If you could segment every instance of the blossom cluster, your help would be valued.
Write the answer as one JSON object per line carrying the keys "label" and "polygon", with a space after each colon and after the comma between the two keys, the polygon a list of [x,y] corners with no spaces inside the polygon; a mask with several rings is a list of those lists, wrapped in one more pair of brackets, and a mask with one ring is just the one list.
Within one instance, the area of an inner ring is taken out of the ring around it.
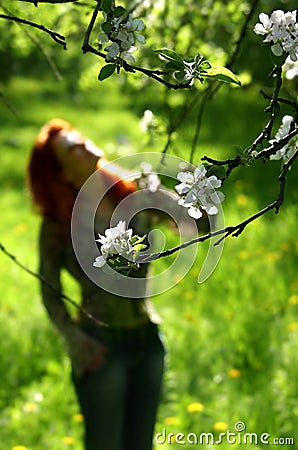
{"label": "blossom cluster", "polygon": [[118,56],[131,62],[135,61],[132,53],[136,50],[135,43],[138,42],[142,44],[146,43],[145,37],[137,32],[144,30],[144,25],[143,21],[137,18],[133,19],[131,14],[125,14],[120,17],[114,17],[108,21],[107,13],[103,12],[104,19],[107,21],[104,24],[108,26],[103,29],[107,31],[101,31],[98,36],[98,40],[100,44],[106,44],[112,42],[104,48],[107,53],[106,58],[107,62],[115,60]]}
{"label": "blossom cluster", "polygon": [[126,221],[119,221],[116,227],[105,230],[105,235],[99,234],[99,239],[96,241],[101,243],[101,256],[98,256],[93,264],[96,267],[102,267],[106,262],[108,257],[115,255],[127,255],[133,252],[133,248],[131,244],[132,233],[133,233],[132,229],[126,229]]}
{"label": "blossom cluster", "polygon": [[151,110],[147,109],[148,110],[145,110],[142,118],[140,121],[140,127],[143,133],[151,133],[151,132],[156,130],[158,126],[158,121],[154,114]]}
{"label": "blossom cluster", "polygon": [[274,10],[270,16],[264,13],[259,14],[260,23],[255,24],[254,30],[256,34],[264,35],[265,37],[263,42],[271,44],[271,50],[275,56],[281,56],[283,52],[288,53],[292,61],[298,61],[298,25],[296,19],[297,10],[284,12],[283,10]]}
{"label": "blossom cluster", "polygon": [[[276,154],[270,156],[270,160],[278,160],[283,159],[285,163],[287,162],[298,149],[298,136],[296,135],[283,147],[276,152]],[[279,141],[287,135],[291,130],[294,123],[294,118],[289,115],[285,115],[282,120],[282,124],[278,130],[273,141],[272,139],[269,143],[273,143]]]}
{"label": "blossom cluster", "polygon": [[177,179],[182,182],[175,186],[176,191],[182,197],[178,200],[178,204],[184,207],[188,208],[188,214],[195,219],[199,219],[203,215],[202,210],[206,211],[208,215],[216,215],[218,212],[218,206],[224,199],[224,195],[221,191],[214,191],[221,186],[221,181],[214,175],[207,177],[206,174],[207,172],[205,166],[201,164],[192,172],[187,171],[177,173]]}
{"label": "blossom cluster", "polygon": [[152,171],[152,167],[150,163],[142,162],[140,168],[141,166],[141,172],[139,176],[137,178],[138,187],[141,189],[146,189],[152,192],[156,192],[158,189],[161,183],[161,181],[157,173]]}
{"label": "blossom cluster", "polygon": [[101,244],[100,251],[101,255],[97,256],[92,266],[101,268],[107,263],[112,262],[119,272],[124,269],[134,269],[138,268],[138,264],[135,262],[140,251],[147,247],[141,243],[145,237],[140,238],[139,236],[133,235],[133,229],[126,229],[126,222],[121,220],[116,226],[105,230],[105,235],[99,234],[99,239],[95,240]]}

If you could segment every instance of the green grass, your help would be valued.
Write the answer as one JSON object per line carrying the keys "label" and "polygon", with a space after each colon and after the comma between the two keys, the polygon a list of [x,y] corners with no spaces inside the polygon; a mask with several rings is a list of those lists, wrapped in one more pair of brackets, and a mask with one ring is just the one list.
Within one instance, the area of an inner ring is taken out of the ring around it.
{"label": "green grass", "polygon": [[[291,191],[279,215],[270,214],[248,227],[240,237],[227,239],[220,263],[210,278],[203,285],[196,282],[207,244],[201,246],[196,262],[189,273],[176,287],[153,299],[154,304],[163,320],[162,329],[168,346],[167,369],[156,431],[167,430],[167,434],[212,433],[216,436],[227,427],[233,433],[235,423],[242,420],[246,425],[246,432],[271,434],[271,439],[291,437],[298,443],[297,423],[298,413],[297,363],[298,325],[297,314],[298,300],[297,264],[298,256],[296,191],[294,167],[288,181]],[[82,449],[81,440],[82,424],[69,376],[70,367],[61,342],[48,320],[40,299],[37,281],[0,251],[1,300],[0,305],[1,370],[0,393],[0,450],[36,450]],[[37,240],[39,219],[32,211],[24,180],[24,174],[31,144],[40,126],[55,115],[66,118],[113,155],[145,149],[146,138],[139,131],[138,120],[128,99],[109,84],[76,97],[63,93],[62,87],[53,91],[51,83],[42,85],[33,80],[14,79],[4,92],[18,114],[17,118],[2,103],[0,110],[2,125],[0,130],[1,156],[0,176],[1,198],[0,242],[26,266],[33,270],[37,268]],[[226,114],[227,90],[218,98],[207,112],[208,123],[203,131],[204,152],[210,149],[222,156],[228,150],[228,137],[236,145],[249,143],[258,124],[259,116],[252,116],[256,94],[233,90],[230,112],[232,122],[240,125],[229,127],[228,120],[215,122],[218,139],[212,141],[213,131],[211,119]],[[225,187],[226,199],[224,206],[226,224],[235,224],[272,200],[277,191],[270,179],[278,173],[278,163],[274,163],[268,175],[260,164],[253,173],[241,169]],[[191,139],[190,131],[186,129],[175,145],[180,149],[183,141],[186,158],[188,154],[187,140]],[[155,446],[164,449],[196,448],[174,442]],[[65,275],[69,295],[76,296],[76,288]],[[254,449],[267,447],[259,442],[248,447]],[[231,447],[224,439],[220,448],[227,450]],[[156,261],[157,270],[168,262]],[[246,113],[242,122],[240,115],[242,109]],[[239,449],[244,446],[236,443],[233,448]],[[176,238],[169,235],[172,246]],[[160,150],[156,141],[153,150]],[[245,127],[250,116],[250,128]],[[282,448],[295,448],[289,444]]]}

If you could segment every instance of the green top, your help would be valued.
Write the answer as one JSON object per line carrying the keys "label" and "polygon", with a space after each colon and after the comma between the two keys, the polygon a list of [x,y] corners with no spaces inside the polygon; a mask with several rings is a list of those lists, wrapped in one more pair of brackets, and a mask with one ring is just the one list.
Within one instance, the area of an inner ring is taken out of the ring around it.
{"label": "green top", "polygon": [[[70,315],[62,296],[61,273],[63,269],[67,270],[79,284],[81,289],[81,306],[83,310],[108,327],[120,329],[132,329],[144,325],[150,321],[154,322],[158,321],[154,314],[149,301],[144,298],[126,298],[107,292],[91,281],[81,268],[75,256],[71,240],[70,230],[66,226],[51,218],[44,218],[41,226],[39,243],[40,255],[40,275],[47,281],[41,283],[42,296],[44,304],[53,323],[65,339],[69,350],[70,355],[76,353],[76,346],[80,345],[85,336],[83,329],[90,327],[97,326],[96,322],[80,311],[75,318]],[[142,267],[140,276],[144,278],[144,286],[146,283],[146,267]],[[83,355],[77,355],[75,359],[79,358]],[[103,269],[97,269],[99,273]]]}

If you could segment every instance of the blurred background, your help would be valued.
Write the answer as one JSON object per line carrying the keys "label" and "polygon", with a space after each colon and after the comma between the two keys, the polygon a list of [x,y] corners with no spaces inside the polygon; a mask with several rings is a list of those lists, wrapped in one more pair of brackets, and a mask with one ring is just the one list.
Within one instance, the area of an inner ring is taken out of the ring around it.
{"label": "blurred background", "polygon": [[[97,78],[104,61],[91,54],[82,55],[81,47],[94,5],[93,1],[87,0],[56,5],[39,3],[37,7],[26,1],[1,2],[0,14],[20,17],[43,25],[64,35],[67,42],[67,51],[46,33],[27,25],[0,17],[0,139],[1,147],[0,166],[1,206],[0,243],[28,269],[37,270],[37,240],[40,218],[34,213],[25,181],[26,166],[33,142],[41,126],[54,117],[65,118],[103,149],[108,159],[143,151],[162,152],[167,145],[168,152],[188,160],[193,151],[195,165],[205,155],[219,159],[232,157],[251,144],[268,120],[264,110],[269,104],[259,92],[272,93],[273,81],[268,75],[272,68],[270,52],[252,30],[261,11],[269,14],[275,9],[294,10],[294,1],[262,0],[258,1],[160,0],[127,1],[123,4],[145,22],[147,44],[136,53],[136,65],[155,68],[161,63],[152,50],[164,47],[175,49],[180,55],[192,57],[199,52],[215,66],[227,64],[235,50],[243,24],[253,5],[254,12],[231,68],[243,82],[241,88],[222,83],[215,95],[204,104],[206,85],[198,82],[190,90],[172,91],[142,75],[120,73],[100,83]],[[234,432],[236,422],[243,421],[248,432],[284,439],[283,448],[296,448],[285,440],[292,437],[298,443],[298,367],[297,363],[298,309],[297,169],[294,164],[287,178],[286,198],[279,214],[271,212],[251,224],[240,237],[227,239],[220,263],[210,278],[203,285],[196,282],[208,244],[199,247],[197,260],[186,277],[174,287],[152,300],[163,320],[162,329],[168,350],[164,390],[155,432],[180,433],[213,433],[215,437],[227,430]],[[0,344],[0,450],[58,450],[66,448],[81,450],[82,420],[69,379],[70,365],[58,336],[49,322],[41,302],[37,280],[19,267],[4,252],[0,250]],[[227,225],[237,224],[276,199],[279,189],[277,179],[281,166],[279,160],[265,164],[258,162],[250,167],[239,167],[224,185],[225,201],[223,205]],[[297,98],[298,76],[290,80],[285,78],[282,94],[293,101]],[[176,449],[181,447],[173,437],[157,444],[155,448]],[[78,300],[78,293],[72,280],[65,274],[69,297]],[[143,120],[145,110],[151,110],[155,118],[149,131]],[[163,258],[153,264],[153,272],[168,266],[171,260]],[[284,114],[294,114],[289,105],[283,105],[277,127]],[[177,237],[166,230],[169,246],[177,245]],[[100,29],[99,20],[91,37],[91,43],[96,47],[96,36]],[[250,449],[262,448],[261,442],[252,442]],[[231,445],[223,442],[220,447],[227,450]],[[234,448],[243,448],[239,442]]]}

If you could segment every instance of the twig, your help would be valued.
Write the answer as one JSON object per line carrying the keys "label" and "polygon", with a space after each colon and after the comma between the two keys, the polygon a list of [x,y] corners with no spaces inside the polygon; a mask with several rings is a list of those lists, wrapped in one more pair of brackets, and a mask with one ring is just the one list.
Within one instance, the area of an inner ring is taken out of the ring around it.
{"label": "twig", "polygon": [[55,41],[63,46],[65,50],[67,49],[67,45],[64,36],[44,26],[31,21],[14,16],[9,16],[4,14],[0,14],[0,18],[13,21],[31,26],[49,34],[52,38]]}
{"label": "twig", "polygon": [[107,324],[98,320],[91,314],[87,312],[84,308],[69,297],[58,290],[50,283],[43,277],[39,274],[33,271],[27,267],[18,260],[15,255],[6,250],[6,248],[0,242],[0,250],[7,256],[19,267],[27,273],[32,276],[36,278],[40,281],[58,294],[63,299],[69,303],[74,306],[89,319],[96,323],[98,325],[107,327]]}
{"label": "twig", "polygon": [[251,19],[257,7],[260,2],[260,0],[254,0],[247,15],[246,14],[246,19],[243,24],[242,28],[240,31],[239,36],[235,44],[234,50],[228,60],[226,64],[226,67],[230,69],[234,63],[237,57],[241,47],[243,41],[247,32],[248,26]]}
{"label": "twig", "polygon": [[18,113],[15,109],[11,104],[3,93],[4,92],[0,92],[0,99],[2,99],[2,100],[11,112],[18,118],[20,118],[19,114]]}
{"label": "twig", "polygon": [[213,245],[217,245],[219,244],[230,235],[233,237],[238,237],[248,225],[271,210],[275,209],[275,214],[278,214],[280,208],[284,200],[284,195],[286,180],[286,176],[291,166],[297,157],[298,155],[298,151],[297,149],[288,162],[284,164],[281,172],[278,178],[280,185],[279,193],[275,201],[271,203],[261,210],[236,225],[227,227],[207,234],[203,236],[195,238],[182,244],[162,252],[144,256],[140,255],[138,262],[143,263],[148,263],[163,257],[169,256],[192,245],[200,243],[217,236],[224,235]]}
{"label": "twig", "polygon": [[[277,101],[280,103],[285,104],[290,106],[294,109],[297,114],[298,111],[298,106],[296,101],[292,101],[288,99],[281,97],[277,97]],[[263,96],[265,99],[270,100],[272,99],[272,96],[267,94],[262,90],[260,90],[260,92]]]}
{"label": "twig", "polygon": [[279,111],[278,95],[280,91],[282,83],[282,68],[276,65],[270,75],[271,76],[276,76],[276,80],[273,95],[271,96],[271,100],[269,106],[265,110],[265,112],[271,112],[271,116],[269,120],[259,135],[255,140],[252,145],[249,151],[250,153],[254,151],[260,143],[261,144],[264,140],[269,140],[271,135],[272,128]]}
{"label": "twig", "polygon": [[[188,89],[191,87],[189,83],[187,84],[176,84],[168,82],[160,77],[168,73],[168,72],[157,70],[153,70],[129,64],[121,58],[117,58],[117,64],[119,68],[121,67],[127,72],[133,73],[140,72],[164,85],[168,88],[177,90],[182,89]],[[96,21],[98,14],[101,9],[101,1],[97,1],[97,3],[95,7],[83,41],[82,50],[84,54],[88,52],[92,53],[104,59],[107,58],[105,54],[95,49],[90,43],[90,37]]]}
{"label": "twig", "polygon": [[291,131],[285,136],[282,139],[274,141],[272,143],[270,146],[258,152],[257,156],[255,156],[255,159],[258,159],[263,158],[263,160],[267,160],[270,156],[274,154],[280,149],[284,147],[292,138],[298,134],[298,129],[297,127]]}
{"label": "twig", "polygon": [[[101,7],[101,2],[97,0],[97,4],[94,8],[91,19],[88,26],[85,34],[83,43],[82,48],[82,50],[84,54],[88,52],[88,51],[94,53],[93,48],[89,43],[91,33],[93,29],[96,19]],[[105,55],[99,52],[95,51],[95,54],[101,57],[104,57]]]}
{"label": "twig", "polygon": [[181,126],[183,122],[186,118],[190,111],[191,111],[198,101],[201,95],[200,91],[199,93],[198,93],[192,97],[192,99],[189,103],[185,102],[180,114],[176,121],[170,125],[167,134],[167,141],[162,152],[163,155],[162,160],[163,161],[165,155],[172,142],[172,137],[174,132]]}
{"label": "twig", "polygon": [[220,84],[216,81],[211,81],[203,93],[200,108],[199,108],[196,122],[196,126],[191,149],[190,156],[189,161],[190,159],[190,163],[193,163],[193,159],[195,151],[199,137],[203,118],[206,106],[208,101],[218,89]]}
{"label": "twig", "polygon": [[285,185],[286,181],[286,176],[293,163],[294,162],[298,155],[298,148],[288,161],[284,164],[281,172],[279,176],[278,180],[280,184],[280,191],[278,197],[276,201],[277,205],[276,206],[276,213],[278,213],[279,209],[283,202],[284,198]]}
{"label": "twig", "polygon": [[226,175],[222,180],[223,181],[228,178],[232,171],[239,166],[243,164],[242,158],[239,154],[235,157],[230,159],[222,160],[216,160],[207,156],[202,157],[201,160],[217,166],[227,166]]}
{"label": "twig", "polygon": [[[195,132],[194,134],[190,156],[190,162],[192,163],[199,138],[200,134],[203,117],[208,102],[220,88],[223,84],[213,81],[207,87],[204,92],[202,96],[202,101],[198,112]],[[231,55],[228,59],[225,65],[228,69],[231,69],[237,57],[246,34],[249,23],[258,4],[260,0],[254,0],[244,22],[240,31],[239,36],[235,44],[234,49]]]}

